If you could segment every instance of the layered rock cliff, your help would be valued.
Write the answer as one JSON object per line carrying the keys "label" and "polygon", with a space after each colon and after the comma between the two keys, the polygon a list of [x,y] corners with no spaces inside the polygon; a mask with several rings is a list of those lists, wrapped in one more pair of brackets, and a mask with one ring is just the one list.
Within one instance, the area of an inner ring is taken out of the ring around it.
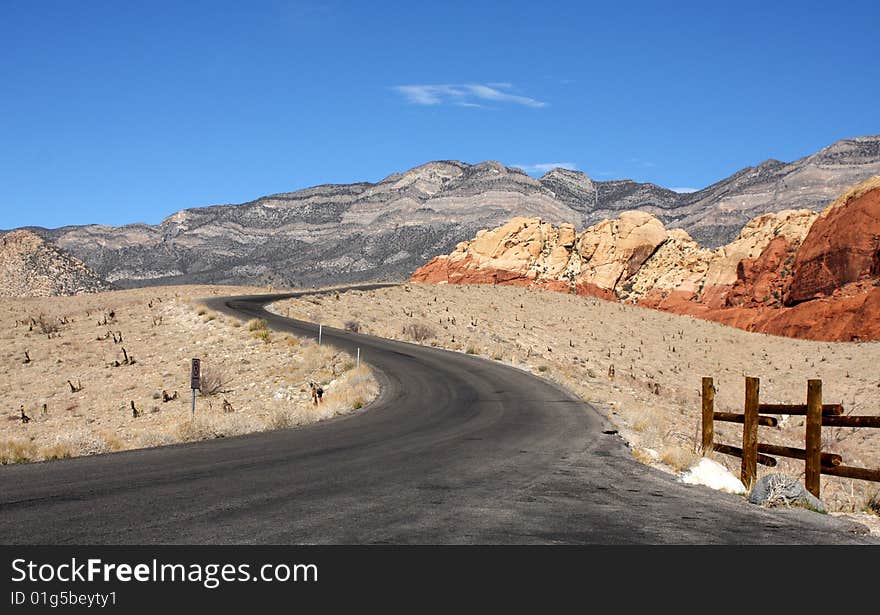
{"label": "layered rock cliff", "polygon": [[428,283],[481,283],[525,285],[630,302],[649,307],[705,318],[750,330],[813,339],[847,341],[857,339],[880,339],[880,294],[880,177],[874,177],[845,193],[820,214],[807,210],[785,210],[760,216],[747,223],[733,241],[715,249],[702,248],[682,229],[667,230],[657,218],[644,212],[622,212],[618,218],[597,223],[578,235],[572,225],[553,226],[537,218],[516,218],[493,230],[481,230],[473,240],[459,243],[451,255],[436,257],[414,273],[412,281]]}

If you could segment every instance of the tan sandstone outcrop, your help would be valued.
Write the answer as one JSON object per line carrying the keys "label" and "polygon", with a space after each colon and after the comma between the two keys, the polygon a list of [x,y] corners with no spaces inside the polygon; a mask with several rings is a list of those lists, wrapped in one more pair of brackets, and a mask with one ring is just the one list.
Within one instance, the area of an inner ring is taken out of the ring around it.
{"label": "tan sandstone outcrop", "polygon": [[578,235],[570,224],[556,227],[537,218],[517,218],[497,229],[480,231],[474,240],[460,243],[452,255],[437,257],[414,273],[412,281],[435,283],[484,283],[525,285],[636,303],[640,305],[713,320],[749,330],[826,340],[880,339],[880,313],[873,312],[880,303],[880,177],[874,178],[847,192],[820,215],[808,210],[788,210],[762,215],[750,221],[732,242],[713,250],[700,247],[683,229],[666,230],[656,218],[644,212],[624,212],[617,218],[600,222]]}

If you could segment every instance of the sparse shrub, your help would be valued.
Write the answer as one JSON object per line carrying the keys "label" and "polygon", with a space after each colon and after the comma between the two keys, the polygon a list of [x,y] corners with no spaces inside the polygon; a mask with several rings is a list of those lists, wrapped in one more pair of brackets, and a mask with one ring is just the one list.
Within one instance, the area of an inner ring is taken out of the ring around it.
{"label": "sparse shrub", "polygon": [[417,323],[409,323],[403,327],[403,334],[413,340],[420,343],[436,337],[436,333],[432,326],[425,323],[415,322]]}
{"label": "sparse shrub", "polygon": [[273,430],[280,429],[284,429],[296,426],[299,422],[293,413],[286,409],[281,409],[273,412],[269,417],[267,421],[267,428]]}
{"label": "sparse shrub", "polygon": [[636,448],[632,450],[632,456],[638,461],[646,465],[651,463],[657,461],[657,457],[656,452],[646,449],[640,448]]}
{"label": "sparse shrub", "polygon": [[0,464],[5,464],[22,463],[34,460],[37,456],[37,447],[33,442],[25,440],[7,440],[0,443]]}
{"label": "sparse shrub", "polygon": [[344,329],[347,331],[357,333],[360,331],[360,325],[357,321],[353,320],[349,320],[344,323]]}
{"label": "sparse shrub", "polygon": [[268,330],[268,322],[264,319],[253,319],[248,322],[248,331],[257,331]]}
{"label": "sparse shrub", "polygon": [[42,334],[51,335],[58,333],[61,327],[61,324],[58,319],[48,317],[46,314],[42,313],[37,317],[37,323]]}
{"label": "sparse shrub", "polygon": [[477,351],[475,347],[473,346],[468,346],[466,349],[466,353],[472,355],[476,355]]}
{"label": "sparse shrub", "polygon": [[868,499],[865,508],[866,512],[869,512],[876,515],[880,516],[880,490]]}
{"label": "sparse shrub", "polygon": [[232,320],[231,323],[232,327],[236,328],[240,328],[241,327],[241,323],[240,321],[236,319],[237,320]]}
{"label": "sparse shrub", "polygon": [[686,470],[693,466],[699,460],[699,456],[691,449],[675,444],[668,444],[662,449],[661,460],[670,467],[679,472]]}
{"label": "sparse shrub", "polygon": [[542,373],[547,372],[549,368],[546,364],[543,364],[538,366],[538,371]]}
{"label": "sparse shrub", "polygon": [[74,452],[70,444],[66,443],[57,443],[42,449],[41,454],[42,459],[47,460],[53,460],[69,458],[73,456]]}
{"label": "sparse shrub", "polygon": [[7,440],[4,442],[0,442],[0,464],[21,463],[35,459],[37,452],[37,448],[34,443],[26,440]]}
{"label": "sparse shrub", "polygon": [[352,409],[360,409],[362,408],[364,404],[362,399],[361,398],[357,398],[353,403],[352,407],[354,408]]}
{"label": "sparse shrub", "polygon": [[212,396],[217,394],[229,392],[228,386],[229,378],[221,369],[215,366],[208,369],[203,369],[200,381],[200,391],[203,396]]}
{"label": "sparse shrub", "polygon": [[263,330],[258,330],[254,332],[254,338],[262,341],[267,344],[271,342],[271,336],[268,330],[262,329]]}
{"label": "sparse shrub", "polygon": [[208,313],[206,308],[201,308],[197,311],[197,315],[202,316],[203,316]]}

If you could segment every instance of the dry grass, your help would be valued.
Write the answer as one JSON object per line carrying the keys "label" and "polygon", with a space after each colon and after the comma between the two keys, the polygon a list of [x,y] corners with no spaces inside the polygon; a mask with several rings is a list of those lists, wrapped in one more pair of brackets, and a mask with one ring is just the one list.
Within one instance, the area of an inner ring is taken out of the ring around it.
{"label": "dry grass", "polygon": [[[405,285],[391,288],[340,293],[340,298],[309,296],[274,304],[277,313],[341,328],[347,320],[357,320],[362,333],[411,341],[404,328],[414,322],[430,323],[437,335],[423,342],[504,362],[562,384],[589,401],[612,420],[634,449],[634,455],[672,472],[687,464],[698,439],[700,377],[713,376],[717,386],[716,405],[719,411],[741,412],[745,374],[761,377],[761,399],[769,403],[804,403],[807,378],[823,378],[825,402],[840,402],[856,415],[880,413],[880,382],[875,369],[880,360],[880,343],[833,343],[804,341],[747,332],[698,319],[588,298],[508,286]],[[843,454],[845,464],[880,469],[880,430],[823,429],[827,451]],[[822,476],[823,499],[831,510],[862,511],[877,487],[874,483]],[[761,441],[803,447],[803,417],[787,417],[777,429],[761,427]],[[741,439],[741,425],[716,423],[716,441],[736,445]],[[801,478],[803,462],[781,459],[777,470]],[[720,454],[715,459],[739,474],[739,459]],[[759,465],[759,475],[771,471]]]}
{"label": "dry grass", "polygon": [[[288,413],[296,418],[287,425],[302,425],[352,410],[355,396],[367,402],[376,397],[376,383],[368,368],[363,367],[357,388],[349,382],[354,373],[352,356],[290,336],[270,335],[266,321],[252,321],[245,329],[238,320],[210,311],[196,300],[211,295],[261,292],[254,288],[193,286],[140,289],[60,298],[0,299],[0,371],[4,385],[0,391],[0,406],[7,414],[0,423],[0,464],[57,459],[261,431],[278,426],[277,414]],[[189,364],[192,357],[201,358],[204,393],[198,395],[195,421],[190,418]],[[324,387],[326,401],[317,409],[313,408],[306,383],[315,380]],[[23,425],[18,418],[21,404],[32,421]],[[137,360],[132,364],[124,364],[122,348]],[[134,418],[129,405],[133,400],[141,416]],[[67,380],[83,388],[73,391]],[[23,362],[25,349],[32,361]],[[267,334],[255,340],[253,333]]]}
{"label": "dry grass", "polygon": [[661,461],[676,471],[680,472],[689,469],[699,461],[700,456],[695,452],[693,448],[680,444],[666,442],[660,456]]}
{"label": "dry grass", "polygon": [[247,323],[248,327],[248,330],[253,332],[262,331],[268,330],[268,323],[263,319],[252,319]]}

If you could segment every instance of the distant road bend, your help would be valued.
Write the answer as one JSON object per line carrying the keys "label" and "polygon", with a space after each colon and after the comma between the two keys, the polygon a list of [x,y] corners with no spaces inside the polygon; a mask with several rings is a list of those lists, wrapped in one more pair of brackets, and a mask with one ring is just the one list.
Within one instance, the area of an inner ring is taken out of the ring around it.
{"label": "distant road bend", "polygon": [[[381,381],[382,395],[363,412],[313,426],[176,446],[0,468],[0,542],[25,544],[170,543],[771,543],[876,543],[880,541],[852,533],[844,521],[802,510],[772,511],[749,505],[742,498],[676,483],[672,477],[635,462],[618,436],[604,433],[610,426],[588,404],[558,386],[499,363],[463,354],[325,328],[322,340],[352,353],[358,347]],[[207,301],[211,308],[242,318],[264,317],[274,329],[315,337],[318,326],[265,312],[264,305],[292,294],[213,298]]]}

